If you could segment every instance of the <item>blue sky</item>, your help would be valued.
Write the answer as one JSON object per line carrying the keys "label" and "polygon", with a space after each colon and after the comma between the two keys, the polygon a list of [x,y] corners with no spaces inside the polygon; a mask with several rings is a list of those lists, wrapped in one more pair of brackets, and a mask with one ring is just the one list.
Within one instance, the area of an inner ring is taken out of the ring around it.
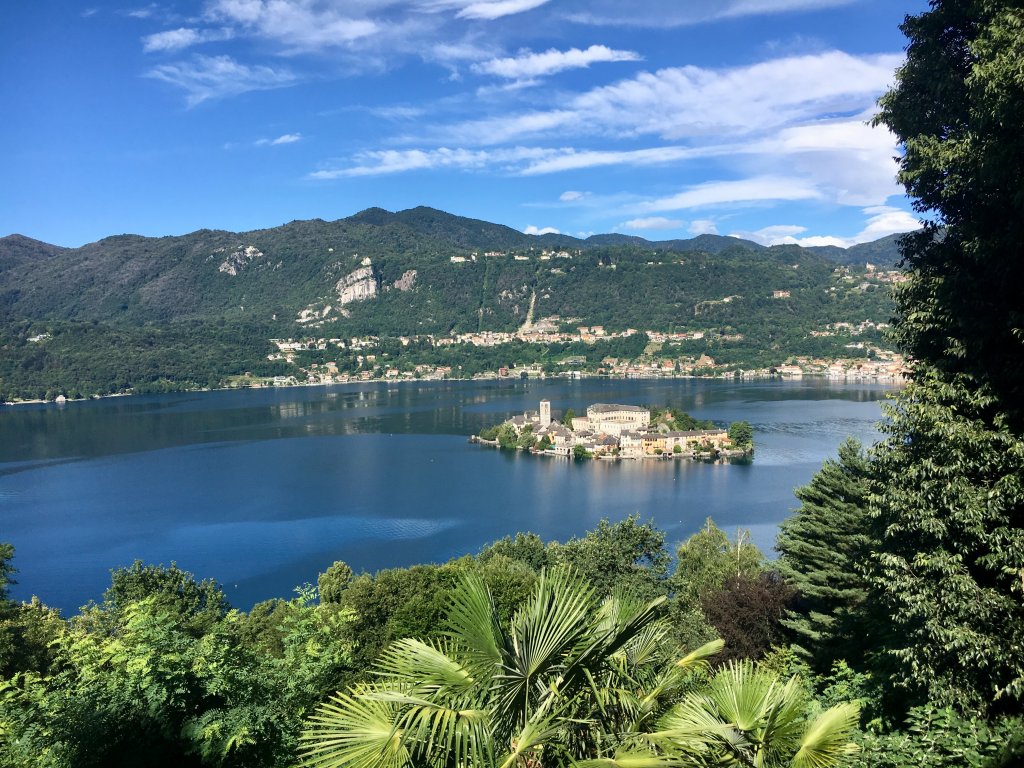
{"label": "blue sky", "polygon": [[375,205],[392,210],[425,205],[534,232],[555,230],[578,236],[615,231],[659,240],[712,232],[775,242],[847,245],[914,228],[916,218],[894,177],[897,146],[887,130],[866,125],[903,57],[902,17],[926,9],[926,0],[209,0],[194,2],[10,2],[0,8],[0,96],[5,112],[0,124],[0,234],[18,233],[73,247],[113,234],[173,235],[204,228],[248,230],[309,218],[338,219]]}

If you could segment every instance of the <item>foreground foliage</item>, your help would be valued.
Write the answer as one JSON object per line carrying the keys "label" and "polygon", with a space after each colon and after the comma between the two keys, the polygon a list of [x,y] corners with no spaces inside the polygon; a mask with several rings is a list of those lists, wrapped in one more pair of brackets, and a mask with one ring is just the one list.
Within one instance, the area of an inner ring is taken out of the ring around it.
{"label": "foreground foliage", "polygon": [[748,663],[730,664],[706,683],[700,674],[723,644],[717,640],[679,658],[672,653],[667,622],[658,617],[664,598],[645,603],[622,594],[597,601],[593,588],[570,571],[562,569],[542,574],[533,593],[505,627],[498,619],[492,597],[481,579],[467,577],[453,594],[442,638],[429,642],[407,638],[392,645],[378,661],[378,679],[337,695],[311,718],[304,737],[306,764],[326,768],[397,767],[451,762],[464,766],[650,765],[760,765],[829,766],[856,748],[850,741],[858,717],[856,704],[840,705],[808,722],[804,695],[796,677],[785,683]]}

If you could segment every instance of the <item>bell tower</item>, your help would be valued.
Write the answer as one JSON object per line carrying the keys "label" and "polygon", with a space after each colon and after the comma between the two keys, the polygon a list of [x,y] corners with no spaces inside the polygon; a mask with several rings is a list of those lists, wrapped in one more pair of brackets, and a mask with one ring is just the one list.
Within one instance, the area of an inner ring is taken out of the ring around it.
{"label": "bell tower", "polygon": [[551,423],[551,405],[549,400],[545,399],[540,401],[539,406],[540,427],[543,429]]}

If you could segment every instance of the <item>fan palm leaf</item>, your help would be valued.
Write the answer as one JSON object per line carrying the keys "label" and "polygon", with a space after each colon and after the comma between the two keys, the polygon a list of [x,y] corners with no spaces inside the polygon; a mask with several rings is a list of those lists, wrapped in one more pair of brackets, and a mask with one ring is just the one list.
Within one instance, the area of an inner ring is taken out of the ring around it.
{"label": "fan palm leaf", "polygon": [[349,694],[339,693],[320,706],[307,722],[307,728],[301,738],[304,747],[303,760],[306,765],[321,768],[402,768],[409,765],[411,756],[404,742],[402,733],[397,725],[399,710],[395,703],[367,698],[370,687],[358,686]]}
{"label": "fan palm leaf", "polygon": [[859,721],[859,706],[853,703],[846,703],[832,708],[819,715],[809,727],[804,735],[799,749],[793,759],[793,768],[826,768],[835,764],[840,758],[858,751],[858,746],[850,741]]}

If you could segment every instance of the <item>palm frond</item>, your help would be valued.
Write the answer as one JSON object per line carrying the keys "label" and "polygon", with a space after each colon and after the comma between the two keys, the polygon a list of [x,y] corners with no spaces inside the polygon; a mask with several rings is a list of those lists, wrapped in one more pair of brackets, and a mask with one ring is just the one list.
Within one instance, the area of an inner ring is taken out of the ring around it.
{"label": "palm frond", "polygon": [[453,591],[446,620],[444,634],[464,646],[469,665],[489,670],[498,666],[502,661],[507,639],[500,625],[492,594],[483,579],[477,574],[467,574]]}
{"label": "palm frond", "polygon": [[705,644],[694,650],[675,662],[675,667],[688,671],[704,671],[709,667],[707,659],[721,652],[725,644],[724,640],[720,639],[716,639]]}
{"label": "palm frond", "polygon": [[855,703],[845,703],[829,709],[816,718],[804,734],[801,745],[793,759],[793,768],[825,768],[836,765],[843,756],[854,753],[860,749],[851,740],[859,719],[859,705]]}
{"label": "palm frond", "polygon": [[542,572],[532,596],[513,618],[510,640],[510,653],[502,665],[502,672],[494,677],[494,689],[501,718],[507,722],[520,724],[526,721],[541,699],[560,693],[564,686],[559,684],[566,664],[575,649],[592,636],[593,589],[569,569],[555,569],[550,572]]}
{"label": "palm frond", "polygon": [[493,743],[486,712],[478,709],[459,709],[443,706],[428,700],[403,701],[410,704],[400,722],[404,741],[411,753],[446,765],[450,759],[458,766],[487,766],[492,764]]}
{"label": "palm frond", "polygon": [[550,715],[534,715],[510,740],[510,748],[507,754],[502,757],[498,768],[510,768],[519,764],[520,759],[529,754],[543,750],[546,744],[556,741],[562,728],[562,724],[558,717]]}
{"label": "palm frond", "polygon": [[410,764],[410,755],[403,741],[402,734],[397,725],[399,710],[395,704],[365,697],[369,688],[359,687],[351,694],[338,693],[327,702],[321,704],[307,722],[307,727],[300,738],[303,748],[301,756],[304,765],[319,768],[401,768]]}
{"label": "palm frond", "polygon": [[406,638],[394,642],[384,651],[377,664],[379,671],[388,681],[410,686],[418,694],[432,693],[457,694],[473,690],[476,685],[475,676],[454,655],[454,648],[439,641],[430,642]]}
{"label": "palm frond", "polygon": [[753,663],[747,660],[739,662],[731,662],[717,673],[708,687],[707,695],[714,703],[717,714],[725,721],[746,732],[755,730],[762,721],[772,696],[775,679],[773,675],[755,669]]}

